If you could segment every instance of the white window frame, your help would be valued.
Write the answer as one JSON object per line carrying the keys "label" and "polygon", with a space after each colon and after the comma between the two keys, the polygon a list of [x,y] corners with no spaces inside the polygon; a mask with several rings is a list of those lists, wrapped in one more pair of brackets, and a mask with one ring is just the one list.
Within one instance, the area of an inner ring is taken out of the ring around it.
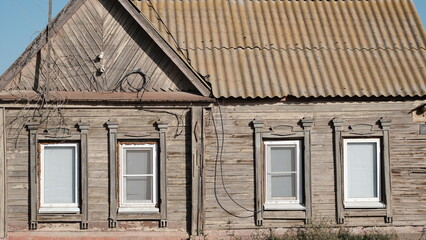
{"label": "white window frame", "polygon": [[[348,138],[343,140],[343,148],[344,162],[343,166],[344,170],[344,204],[345,208],[384,208],[385,204],[382,202],[381,195],[382,188],[381,183],[381,142],[380,138]],[[348,166],[347,162],[348,158],[347,149],[348,143],[376,143],[376,148],[377,180],[376,178],[377,184],[377,198],[348,198]]]}
{"label": "white window frame", "polygon": [[[122,143],[120,146],[120,158],[119,162],[120,166],[119,175],[119,182],[120,186],[119,193],[120,198],[119,202],[119,206],[118,213],[129,213],[152,212],[159,212],[159,209],[157,205],[158,201],[158,158],[157,160],[158,152],[158,144],[135,144]],[[152,153],[152,160],[153,174],[139,174],[134,176],[152,176],[152,201],[144,203],[124,202],[125,197],[124,178],[124,168],[126,152],[128,149],[133,150],[139,149],[140,150],[150,150]]]}
{"label": "white window frame", "polygon": [[[79,163],[78,158],[79,160],[78,143],[60,143],[56,144],[41,144],[40,159],[40,206],[39,213],[80,213],[79,202],[79,183],[78,179],[79,173]],[[75,176],[75,182],[74,197],[75,195],[74,203],[44,203],[44,192],[44,152],[46,147],[52,148],[59,147],[73,147],[75,151],[74,161],[75,171],[74,170]]]}
{"label": "white window frame", "polygon": [[[303,180],[302,157],[302,140],[282,140],[278,141],[264,141],[265,163],[264,177],[265,185],[265,197],[264,210],[303,210],[306,208],[303,204],[303,185],[302,187]],[[270,184],[268,175],[270,162],[270,151],[271,147],[276,147],[279,146],[295,146],[296,154],[296,175],[297,173],[296,182],[296,200],[291,200],[279,199],[281,200],[274,199],[270,199]]]}

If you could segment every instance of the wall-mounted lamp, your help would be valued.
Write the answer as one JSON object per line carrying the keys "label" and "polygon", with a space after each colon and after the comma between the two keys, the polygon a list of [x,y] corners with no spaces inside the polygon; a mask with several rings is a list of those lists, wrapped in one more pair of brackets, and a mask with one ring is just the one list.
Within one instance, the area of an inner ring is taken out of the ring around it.
{"label": "wall-mounted lamp", "polygon": [[104,55],[104,52],[102,52],[96,57],[100,60],[103,59]]}
{"label": "wall-mounted lamp", "polygon": [[98,70],[99,73],[103,73],[105,72],[105,68],[104,64],[102,60],[104,57],[104,52],[102,52],[97,56],[97,60],[101,63],[101,66]]}

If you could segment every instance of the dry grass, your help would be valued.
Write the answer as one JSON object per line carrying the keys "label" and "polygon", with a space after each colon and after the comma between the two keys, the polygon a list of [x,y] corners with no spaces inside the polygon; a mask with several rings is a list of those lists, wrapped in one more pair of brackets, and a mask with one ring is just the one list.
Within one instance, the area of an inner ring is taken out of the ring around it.
{"label": "dry grass", "polygon": [[331,224],[327,222],[322,221],[318,223],[313,223],[309,225],[304,228],[293,229],[289,231],[282,235],[274,235],[274,232],[272,230],[269,236],[264,236],[264,240],[394,240],[398,239],[396,233],[383,232],[385,231],[375,228],[367,229],[360,233],[355,233],[350,231],[347,227],[337,226]]}

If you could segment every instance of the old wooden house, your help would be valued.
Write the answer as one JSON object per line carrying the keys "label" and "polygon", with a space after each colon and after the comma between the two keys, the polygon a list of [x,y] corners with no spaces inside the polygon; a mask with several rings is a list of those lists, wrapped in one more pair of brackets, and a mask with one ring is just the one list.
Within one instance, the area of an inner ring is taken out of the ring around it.
{"label": "old wooden house", "polygon": [[185,238],[192,236],[247,236],[260,230],[300,227],[315,221],[326,221],[351,228],[378,227],[400,233],[423,234],[426,224],[426,34],[413,4],[410,0],[161,0],[72,0],[0,78],[0,238],[21,239],[95,237],[136,239],[144,237]]}

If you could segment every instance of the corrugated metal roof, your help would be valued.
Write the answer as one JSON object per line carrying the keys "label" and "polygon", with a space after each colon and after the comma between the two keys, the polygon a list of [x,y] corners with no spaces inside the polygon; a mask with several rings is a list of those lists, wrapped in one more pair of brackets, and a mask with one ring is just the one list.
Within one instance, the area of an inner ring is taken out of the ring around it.
{"label": "corrugated metal roof", "polygon": [[154,26],[172,46],[178,46],[189,59],[192,65],[203,75],[209,75],[214,97],[283,97],[289,95],[299,97],[341,96],[426,96],[426,35],[411,0],[337,0],[331,1],[311,0],[307,1],[299,0],[132,0]]}

